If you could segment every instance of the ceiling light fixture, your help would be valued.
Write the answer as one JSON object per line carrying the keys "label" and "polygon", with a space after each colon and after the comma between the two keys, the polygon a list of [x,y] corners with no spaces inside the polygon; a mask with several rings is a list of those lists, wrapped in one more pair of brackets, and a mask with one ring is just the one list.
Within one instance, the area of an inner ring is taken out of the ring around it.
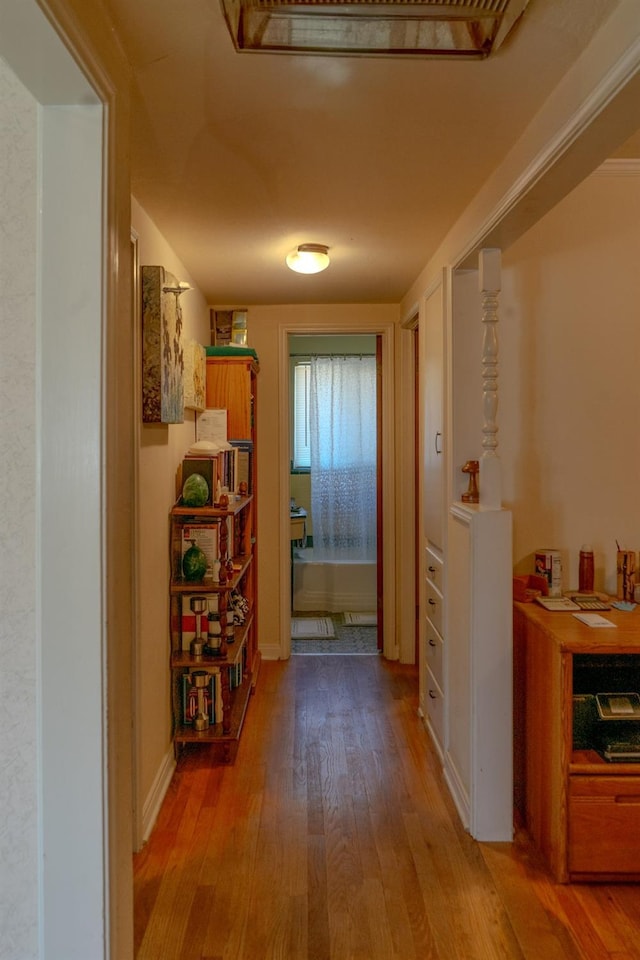
{"label": "ceiling light fixture", "polygon": [[236,50],[278,53],[294,53],[360,56],[401,56],[485,58],[499,47],[530,0],[221,0],[228,26]]}
{"label": "ceiling light fixture", "polygon": [[330,259],[328,253],[328,246],[320,244],[310,243],[306,243],[300,245],[288,254],[286,258],[286,262],[289,268],[297,273],[306,274],[313,274],[318,273],[326,269],[330,263]]}

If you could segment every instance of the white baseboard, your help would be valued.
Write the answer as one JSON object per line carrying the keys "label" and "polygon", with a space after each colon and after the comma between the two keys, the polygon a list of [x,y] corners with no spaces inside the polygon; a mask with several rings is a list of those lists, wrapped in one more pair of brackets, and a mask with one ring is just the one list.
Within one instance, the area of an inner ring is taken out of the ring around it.
{"label": "white baseboard", "polygon": [[152,831],[175,769],[176,761],[172,747],[165,756],[159,768],[151,788],[144,802],[142,824],[143,842],[146,842]]}
{"label": "white baseboard", "polygon": [[263,660],[277,660],[281,659],[282,652],[279,644],[275,643],[271,643],[269,644],[260,644],[260,652]]}
{"label": "white baseboard", "polygon": [[469,830],[470,820],[470,798],[459,775],[456,767],[452,760],[450,754],[446,753],[443,771],[444,777],[465,830]]}
{"label": "white baseboard", "polygon": [[435,751],[442,764],[444,765],[444,756],[441,744],[430,722],[427,714],[423,711],[422,707],[418,707],[418,714],[429,736],[432,745]]}

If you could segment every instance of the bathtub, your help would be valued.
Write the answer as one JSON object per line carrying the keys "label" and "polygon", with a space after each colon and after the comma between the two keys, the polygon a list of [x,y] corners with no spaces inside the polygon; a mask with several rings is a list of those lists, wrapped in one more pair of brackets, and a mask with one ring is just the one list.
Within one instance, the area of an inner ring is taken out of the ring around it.
{"label": "bathtub", "polygon": [[357,561],[331,562],[315,559],[313,555],[313,548],[294,550],[293,569],[293,609],[300,612],[321,611],[336,613],[348,611],[353,612],[368,612],[377,610],[377,587],[376,564]]}

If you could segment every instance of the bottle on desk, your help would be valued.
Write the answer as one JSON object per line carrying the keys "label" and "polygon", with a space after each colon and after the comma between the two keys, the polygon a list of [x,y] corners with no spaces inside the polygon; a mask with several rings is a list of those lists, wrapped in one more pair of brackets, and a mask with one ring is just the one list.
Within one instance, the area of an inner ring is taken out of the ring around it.
{"label": "bottle on desk", "polygon": [[585,543],[581,548],[579,558],[579,579],[578,588],[580,592],[588,593],[594,591],[594,554],[591,546]]}

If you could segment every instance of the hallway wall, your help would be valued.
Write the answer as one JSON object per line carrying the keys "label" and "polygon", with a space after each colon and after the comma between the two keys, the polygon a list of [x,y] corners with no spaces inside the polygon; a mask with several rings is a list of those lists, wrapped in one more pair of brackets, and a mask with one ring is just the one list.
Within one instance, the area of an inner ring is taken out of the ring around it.
{"label": "hallway wall", "polygon": [[513,511],[515,569],[533,573],[533,551],[545,546],[561,549],[566,588],[577,587],[580,544],[591,543],[595,553],[595,588],[616,592],[616,539],[626,548],[640,550],[640,512],[638,508],[638,480],[640,476],[640,445],[637,440],[638,378],[640,346],[638,254],[640,250],[640,167],[613,161],[585,181],[504,254],[499,330],[501,359],[499,417],[505,505]]}
{"label": "hallway wall", "polygon": [[[195,412],[186,409],[183,424],[142,424],[138,397],[138,467],[139,489],[138,516],[138,614],[136,703],[138,752],[136,797],[139,826],[144,836],[148,829],[174,763],[171,735],[168,599],[169,570],[168,527],[169,512],[176,499],[176,473],[186,452],[195,439]],[[139,265],[161,265],[179,279],[191,282],[189,274],[169,244],[141,206],[132,199],[132,229],[138,237]],[[209,310],[203,295],[195,287],[180,297],[183,319],[182,343],[194,339],[204,345],[209,343]]]}

